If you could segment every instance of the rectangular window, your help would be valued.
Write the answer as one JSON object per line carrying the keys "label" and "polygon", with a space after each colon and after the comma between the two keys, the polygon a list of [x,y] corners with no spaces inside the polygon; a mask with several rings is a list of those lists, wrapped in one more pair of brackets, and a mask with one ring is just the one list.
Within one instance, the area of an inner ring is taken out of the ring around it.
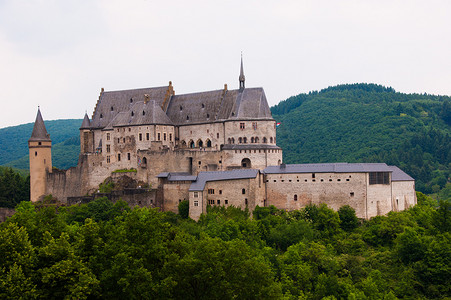
{"label": "rectangular window", "polygon": [[139,133],[139,141],[142,141],[142,133]]}
{"label": "rectangular window", "polygon": [[228,204],[228,200],[227,199],[225,200],[224,201],[226,205]]}
{"label": "rectangular window", "polygon": [[197,198],[198,196],[198,192],[194,192],[194,197]]}
{"label": "rectangular window", "polygon": [[208,189],[208,194],[214,194],[214,189]]}
{"label": "rectangular window", "polygon": [[163,133],[163,140],[166,141],[166,133]]}
{"label": "rectangular window", "polygon": [[220,205],[220,200],[217,200],[217,204]]}
{"label": "rectangular window", "polygon": [[160,137],[160,133],[158,133],[157,135],[157,139],[159,142],[161,138]]}
{"label": "rectangular window", "polygon": [[150,138],[150,134],[148,133],[146,133],[146,140],[149,140]]}
{"label": "rectangular window", "polygon": [[208,204],[210,205],[214,205],[215,204],[215,200],[208,200]]}
{"label": "rectangular window", "polygon": [[118,153],[118,161],[121,161],[121,155],[122,154]]}
{"label": "rectangular window", "polygon": [[257,128],[257,122],[253,122],[252,125],[254,130],[258,129]]}
{"label": "rectangular window", "polygon": [[116,139],[118,140],[118,143],[120,143],[120,138]]}
{"label": "rectangular window", "polygon": [[107,156],[106,161],[107,159],[107,163],[110,163],[110,156]]}
{"label": "rectangular window", "polygon": [[199,206],[199,201],[198,200],[194,200],[194,202],[193,202],[195,207]]}
{"label": "rectangular window", "polygon": [[222,195],[222,190],[219,190],[219,194]]}
{"label": "rectangular window", "polygon": [[246,192],[247,191],[243,188],[242,190],[242,194],[245,194]]}
{"label": "rectangular window", "polygon": [[107,141],[111,140],[110,139],[110,133],[107,133]]}
{"label": "rectangular window", "polygon": [[245,123],[240,123],[240,129],[243,130],[245,129]]}
{"label": "rectangular window", "polygon": [[130,153],[127,153],[127,159],[130,160],[131,158],[131,157]]}
{"label": "rectangular window", "polygon": [[109,153],[110,153],[110,145],[106,145],[106,152]]}
{"label": "rectangular window", "polygon": [[369,183],[370,185],[377,184],[386,184],[386,185],[390,184],[389,180],[390,176],[389,177],[389,172],[370,172],[369,175]]}
{"label": "rectangular window", "polygon": [[170,133],[169,136],[169,141],[172,141],[172,133]]}

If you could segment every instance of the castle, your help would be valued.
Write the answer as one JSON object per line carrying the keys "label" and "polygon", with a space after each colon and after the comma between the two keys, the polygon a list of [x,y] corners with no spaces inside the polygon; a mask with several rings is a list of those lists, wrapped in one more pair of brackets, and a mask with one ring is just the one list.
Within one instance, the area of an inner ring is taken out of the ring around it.
{"label": "castle", "polygon": [[301,208],[309,204],[327,203],[331,208],[337,209],[344,205],[349,205],[355,209],[358,217],[367,219],[374,216],[405,209],[416,203],[414,180],[397,167],[384,164],[349,164],[345,163],[325,164],[287,165],[282,163],[282,149],[276,145],[276,123],[271,114],[263,88],[246,88],[242,59],[239,80],[239,89],[229,90],[227,86],[219,90],[180,95],[176,95],[171,81],[168,86],[118,91],[106,91],[102,88],[91,119],[86,114],[80,128],[80,153],[78,165],[67,170],[52,169],[50,137],[47,132],[39,108],[31,137],[29,141],[31,200],[36,201],[48,193],[64,202],[78,203],[87,197],[101,195],[99,187],[106,179],[126,179],[135,183],[132,187],[108,195],[114,199],[122,198],[132,205],[159,207],[164,210],[177,212],[178,204],[184,200],[189,200],[189,215],[194,219],[198,219],[208,205],[232,205],[253,210],[257,205],[264,206],[274,205],[281,209],[292,210]]}

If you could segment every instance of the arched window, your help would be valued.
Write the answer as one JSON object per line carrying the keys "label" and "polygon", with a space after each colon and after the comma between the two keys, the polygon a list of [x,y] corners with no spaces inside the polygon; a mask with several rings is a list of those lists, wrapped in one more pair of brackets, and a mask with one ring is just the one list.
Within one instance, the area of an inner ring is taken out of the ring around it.
{"label": "arched window", "polygon": [[245,136],[243,139],[243,143],[247,143],[247,138]]}
{"label": "arched window", "polygon": [[298,199],[298,197],[296,193],[294,196],[294,201],[297,201]]}
{"label": "arched window", "polygon": [[239,136],[238,141],[241,145],[242,141],[242,138],[240,137]]}
{"label": "arched window", "polygon": [[255,137],[255,143],[259,143],[259,138],[257,137]]}
{"label": "arched window", "polygon": [[228,144],[231,144],[231,138],[228,138]]}
{"label": "arched window", "polygon": [[186,148],[187,144],[186,146],[186,141],[182,140],[181,144],[182,148]]}
{"label": "arched window", "polygon": [[273,137],[270,137],[270,143],[273,143]]}
{"label": "arched window", "polygon": [[251,162],[249,158],[244,158],[243,160],[242,158],[241,164],[242,168],[251,168]]}
{"label": "arched window", "polygon": [[251,137],[251,143],[254,143],[254,137]]}
{"label": "arched window", "polygon": [[230,139],[232,140],[232,144],[236,143],[235,142],[234,138]]}
{"label": "arched window", "polygon": [[195,144],[193,140],[190,140],[189,145],[190,148],[195,148]]}
{"label": "arched window", "polygon": [[199,147],[199,148],[203,147],[203,142],[200,138],[197,142],[197,147]]}
{"label": "arched window", "polygon": [[267,138],[265,137],[263,137],[263,143],[267,143]]}
{"label": "arched window", "polygon": [[207,139],[206,143],[206,147],[210,148],[212,145],[211,141],[208,139]]}

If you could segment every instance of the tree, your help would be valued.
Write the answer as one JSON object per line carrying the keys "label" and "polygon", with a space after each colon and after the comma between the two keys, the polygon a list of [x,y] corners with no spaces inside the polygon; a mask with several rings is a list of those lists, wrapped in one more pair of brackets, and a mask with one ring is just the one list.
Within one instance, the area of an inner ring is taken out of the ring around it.
{"label": "tree", "polygon": [[355,210],[351,207],[348,205],[346,205],[339,208],[338,212],[339,216],[341,223],[340,221],[340,226],[343,230],[347,231],[351,231],[359,226],[359,221],[355,213]]}
{"label": "tree", "polygon": [[181,218],[186,219],[189,217],[189,202],[188,200],[184,200],[180,202],[178,206],[178,211]]}

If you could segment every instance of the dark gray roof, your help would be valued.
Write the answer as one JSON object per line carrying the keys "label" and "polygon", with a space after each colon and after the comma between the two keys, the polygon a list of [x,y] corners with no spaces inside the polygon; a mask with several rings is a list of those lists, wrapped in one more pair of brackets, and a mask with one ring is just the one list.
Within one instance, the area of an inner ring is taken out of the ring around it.
{"label": "dark gray roof", "polygon": [[33,141],[51,141],[50,136],[47,132],[45,126],[41,113],[39,107],[38,110],[36,118],[31,136],[28,142]]}
{"label": "dark gray roof", "polygon": [[[136,102],[143,102],[146,100],[153,100],[160,106],[161,106],[165,98],[168,87],[163,87],[147,88],[127,90],[118,91],[102,92],[97,103],[91,123],[91,128],[104,128],[115,118],[118,113],[122,112],[126,112],[130,110]],[[148,99],[145,98],[147,94]]]}
{"label": "dark gray roof", "polygon": [[392,181],[414,181],[414,179],[410,176],[397,167],[395,166],[389,166],[389,167],[392,171]]}
{"label": "dark gray roof", "polygon": [[275,166],[269,166],[263,170],[263,173],[268,174],[291,173],[356,173],[379,172],[392,172],[392,169],[384,163],[325,163],[323,164],[291,164]]}
{"label": "dark gray roof", "polygon": [[90,127],[90,121],[88,116],[86,112],[82,123],[80,129],[89,129]]}
{"label": "dark gray roof", "polygon": [[197,178],[197,176],[191,174],[186,172],[163,172],[156,176],[159,178],[167,178],[169,182],[170,181],[195,181]]}
{"label": "dark gray roof", "polygon": [[185,125],[200,123],[205,123],[217,121],[241,119],[272,119],[272,117],[263,88],[244,89],[241,93],[239,90],[220,90],[172,96],[166,112],[169,118],[177,125]]}
{"label": "dark gray roof", "polygon": [[222,150],[250,150],[269,149],[281,149],[280,147],[276,145],[260,144],[227,144],[222,147]]}
{"label": "dark gray roof", "polygon": [[152,100],[147,102],[142,101],[138,102],[131,106],[129,110],[118,113],[112,120],[105,128],[106,129],[113,127],[123,126],[144,125],[152,124],[167,125],[172,125],[171,121],[156,102]]}
{"label": "dark gray roof", "polygon": [[211,181],[233,180],[240,179],[255,178],[260,171],[256,169],[237,169],[239,170],[223,171],[218,171],[200,172],[197,177],[197,181],[193,182],[190,187],[188,191],[203,191],[205,187],[206,182]]}

